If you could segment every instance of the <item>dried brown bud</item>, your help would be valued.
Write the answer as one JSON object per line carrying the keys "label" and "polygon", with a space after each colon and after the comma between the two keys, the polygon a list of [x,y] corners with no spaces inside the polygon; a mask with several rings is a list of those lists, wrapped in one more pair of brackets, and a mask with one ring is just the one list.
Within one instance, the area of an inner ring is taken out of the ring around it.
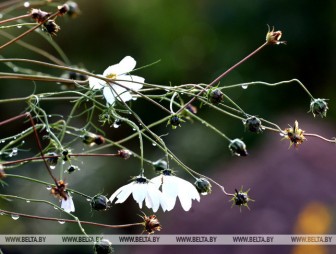
{"label": "dried brown bud", "polygon": [[295,147],[298,147],[298,145],[302,144],[305,139],[306,139],[304,136],[304,131],[298,127],[298,121],[295,121],[294,126],[294,127],[287,128],[283,131],[285,132],[284,139],[289,139],[290,141],[290,147],[294,144]]}
{"label": "dried brown bud", "polygon": [[42,11],[39,9],[32,9],[30,13],[30,14],[32,18],[33,19],[37,22],[40,23],[44,22],[47,18],[49,18],[51,14],[47,12],[43,11]]}
{"label": "dried brown bud", "polygon": [[47,20],[43,25],[43,30],[52,35],[55,36],[56,34],[60,29],[60,28],[56,23],[54,20]]}
{"label": "dried brown bud", "polygon": [[280,41],[281,35],[282,37],[282,32],[280,31],[274,31],[274,27],[273,26],[271,31],[269,25],[268,27],[268,31],[266,35],[266,40],[267,44],[277,45],[282,44],[286,44],[286,41]]}
{"label": "dried brown bud", "polygon": [[59,180],[58,182],[57,180],[57,186],[52,187],[51,192],[56,198],[67,200],[68,196],[66,193],[66,185],[67,185],[63,180]]}
{"label": "dried brown bud", "polygon": [[121,149],[123,150],[118,150],[118,156],[126,160],[129,159],[132,154],[132,152],[126,149]]}
{"label": "dried brown bud", "polygon": [[63,4],[62,6],[58,6],[59,14],[59,15],[63,15],[69,11],[70,9],[69,5],[67,4]]}
{"label": "dried brown bud", "polygon": [[149,233],[147,234],[152,234],[156,231],[160,231],[162,228],[160,224],[160,223],[155,215],[152,215],[148,217],[145,215],[143,216],[144,222],[145,231]]}

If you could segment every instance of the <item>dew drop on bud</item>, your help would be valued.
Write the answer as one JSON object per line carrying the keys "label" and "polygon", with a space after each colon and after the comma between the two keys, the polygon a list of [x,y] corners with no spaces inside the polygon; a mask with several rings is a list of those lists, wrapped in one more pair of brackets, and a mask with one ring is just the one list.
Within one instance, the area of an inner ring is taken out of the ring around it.
{"label": "dew drop on bud", "polygon": [[19,219],[19,215],[13,214],[11,216],[13,220],[18,220]]}

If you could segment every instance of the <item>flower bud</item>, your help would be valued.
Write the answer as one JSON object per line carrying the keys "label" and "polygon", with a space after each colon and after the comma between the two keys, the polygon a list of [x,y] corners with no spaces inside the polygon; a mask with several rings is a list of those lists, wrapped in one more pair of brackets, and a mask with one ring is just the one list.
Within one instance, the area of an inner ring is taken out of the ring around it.
{"label": "flower bud", "polygon": [[152,163],[153,166],[155,171],[160,172],[164,170],[168,169],[168,164],[166,160],[160,159],[161,160],[157,160],[157,161]]}
{"label": "flower bud", "polygon": [[327,109],[328,111],[328,106],[325,100],[326,99],[322,99],[318,98],[319,99],[313,99],[310,104],[310,111],[308,112],[312,112],[315,118],[316,114],[317,115],[321,116],[321,118],[326,117]]}
{"label": "flower bud", "polygon": [[91,205],[92,209],[99,211],[105,211],[111,207],[111,203],[110,202],[104,195],[98,194],[91,199]]}
{"label": "flower bud", "polygon": [[261,120],[253,115],[245,120],[243,120],[243,122],[245,126],[245,128],[252,132],[257,133],[262,132]]}
{"label": "flower bud", "polygon": [[66,171],[66,172],[70,174],[76,171],[80,170],[78,166],[76,166],[70,165]]}
{"label": "flower bud", "polygon": [[104,137],[100,135],[97,135],[93,133],[87,132],[83,137],[83,143],[84,143],[91,146],[95,144],[99,145],[104,143],[105,141]]}
{"label": "flower bud", "polygon": [[215,90],[211,90],[208,96],[208,99],[211,103],[216,105],[220,103],[224,100],[224,94],[218,89],[213,89]]}
{"label": "flower bud", "polygon": [[112,243],[106,239],[103,239],[98,242],[95,242],[94,249],[94,254],[109,254],[113,253]]}
{"label": "flower bud", "polygon": [[126,160],[130,158],[132,154],[132,152],[126,149],[121,149],[123,150],[118,150],[118,156]]}
{"label": "flower bud", "polygon": [[46,158],[46,161],[50,168],[53,169],[56,167],[58,161],[58,157],[57,153],[53,152],[49,152],[51,153],[47,153],[46,156],[50,158]]}
{"label": "flower bud", "polygon": [[69,9],[67,13],[69,17],[73,18],[77,17],[80,13],[80,10],[77,3],[73,1],[67,1],[66,3],[69,7]]}
{"label": "flower bud", "polygon": [[199,178],[199,180],[198,178],[194,184],[198,192],[202,195],[206,195],[211,193],[211,189],[212,187],[209,181],[205,178]]}
{"label": "flower bud", "polygon": [[245,143],[241,140],[237,138],[237,139],[232,140],[229,146],[229,148],[234,155],[241,156],[247,156],[248,154],[247,152]]}
{"label": "flower bud", "polygon": [[180,126],[182,120],[181,120],[179,116],[175,115],[173,115],[169,120],[168,124],[170,124],[171,125],[173,129],[175,129],[179,126]]}
{"label": "flower bud", "polygon": [[62,157],[63,161],[69,161],[70,160],[69,151],[68,150],[64,150],[62,153]]}

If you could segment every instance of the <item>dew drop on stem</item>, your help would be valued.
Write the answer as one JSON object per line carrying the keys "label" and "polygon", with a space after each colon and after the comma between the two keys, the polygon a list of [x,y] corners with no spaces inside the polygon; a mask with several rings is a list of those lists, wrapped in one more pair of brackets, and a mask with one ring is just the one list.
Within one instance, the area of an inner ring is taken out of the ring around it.
{"label": "dew drop on stem", "polygon": [[59,220],[58,223],[61,224],[65,224],[65,221],[61,220]]}
{"label": "dew drop on stem", "polygon": [[13,220],[18,220],[19,219],[19,215],[15,214],[12,214],[11,217]]}

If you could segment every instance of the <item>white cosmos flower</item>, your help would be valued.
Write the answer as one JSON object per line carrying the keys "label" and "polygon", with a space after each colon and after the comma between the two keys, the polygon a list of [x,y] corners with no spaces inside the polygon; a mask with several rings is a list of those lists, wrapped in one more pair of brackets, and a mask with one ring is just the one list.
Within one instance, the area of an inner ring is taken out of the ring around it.
{"label": "white cosmos flower", "polygon": [[71,212],[75,212],[75,208],[74,205],[73,200],[70,194],[67,191],[67,200],[66,200],[63,198],[62,197],[61,204],[61,208],[65,210],[65,211],[69,213]]}
{"label": "white cosmos flower", "polygon": [[200,201],[200,196],[196,188],[191,183],[173,175],[172,174],[171,170],[167,169],[163,170],[162,174],[150,180],[152,182],[156,185],[159,189],[162,184],[162,191],[164,198],[166,202],[166,208],[168,212],[173,209],[175,205],[177,196],[179,199],[182,207],[185,211],[189,211],[192,205],[192,200],[197,199],[195,200]]}
{"label": "white cosmos flower", "polygon": [[94,90],[101,89],[103,90],[103,94],[106,100],[109,104],[113,104],[115,102],[116,98],[125,102],[132,99],[132,95],[128,89],[132,90],[137,91],[141,89],[145,80],[144,78],[137,76],[127,74],[134,69],[136,65],[136,61],[130,56],[126,56],[117,64],[110,66],[106,69],[102,75],[97,75],[102,77],[115,80],[115,82],[111,83],[107,83],[100,79],[93,77],[89,77],[89,82],[90,88]]}
{"label": "white cosmos flower", "polygon": [[145,205],[149,208],[153,209],[154,212],[156,212],[161,204],[163,211],[167,210],[165,201],[162,194],[158,189],[155,184],[151,182],[143,176],[139,175],[130,183],[126,185],[121,187],[112,194],[109,200],[112,202],[116,197],[117,199],[116,203],[122,203],[132,194],[134,199],[138,204],[141,209],[143,205],[143,201],[145,201]]}

